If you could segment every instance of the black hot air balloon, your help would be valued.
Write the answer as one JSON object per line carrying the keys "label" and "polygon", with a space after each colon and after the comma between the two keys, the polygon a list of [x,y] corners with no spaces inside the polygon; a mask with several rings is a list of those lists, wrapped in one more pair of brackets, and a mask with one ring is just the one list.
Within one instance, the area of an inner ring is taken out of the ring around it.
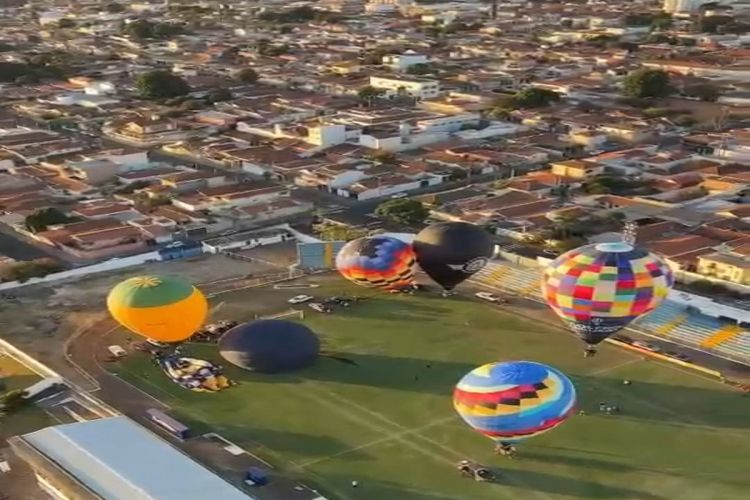
{"label": "black hot air balloon", "polygon": [[494,253],[494,245],[488,233],[478,226],[462,222],[444,222],[430,225],[417,234],[413,242],[413,246],[417,262],[426,274],[445,289],[449,291],[485,266]]}

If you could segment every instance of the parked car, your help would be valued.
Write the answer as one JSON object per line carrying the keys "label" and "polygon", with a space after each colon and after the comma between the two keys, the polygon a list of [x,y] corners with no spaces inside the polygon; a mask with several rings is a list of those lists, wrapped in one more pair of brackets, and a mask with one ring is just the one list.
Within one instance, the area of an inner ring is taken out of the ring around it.
{"label": "parked car", "polygon": [[315,297],[308,295],[303,295],[305,294],[301,295],[298,295],[289,299],[287,303],[294,304],[298,304],[307,302],[313,299]]}
{"label": "parked car", "polygon": [[343,307],[349,307],[351,304],[351,299],[334,296],[325,299],[322,303],[325,305],[339,305]]}
{"label": "parked car", "polygon": [[146,341],[149,344],[155,347],[162,348],[168,348],[169,344],[158,341],[153,339],[147,338]]}
{"label": "parked car", "polygon": [[118,345],[111,345],[106,349],[116,358],[121,358],[127,355],[127,351],[125,349]]}
{"label": "parked car", "polygon": [[398,193],[391,195],[390,199],[399,199],[408,197],[408,194],[404,192],[400,192],[402,193]]}
{"label": "parked car", "polygon": [[661,348],[657,346],[650,343],[644,341],[636,340],[631,344],[642,349],[657,353],[661,352]]}
{"label": "parked car", "polygon": [[475,297],[479,298],[486,301],[499,304],[505,303],[508,301],[501,297],[489,292],[475,292]]}
{"label": "parked car", "polygon": [[321,303],[313,302],[308,304],[309,307],[314,310],[321,313],[328,313],[333,312],[331,308]]}

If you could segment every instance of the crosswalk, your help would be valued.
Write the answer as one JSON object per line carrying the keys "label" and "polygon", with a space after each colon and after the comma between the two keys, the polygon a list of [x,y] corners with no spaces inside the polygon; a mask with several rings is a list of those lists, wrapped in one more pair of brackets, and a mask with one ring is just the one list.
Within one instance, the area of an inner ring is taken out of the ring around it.
{"label": "crosswalk", "polygon": [[[750,332],[735,324],[698,313],[688,311],[678,303],[666,300],[659,308],[634,322],[634,326],[644,331],[690,347],[712,350],[722,355],[750,363]],[[541,268],[525,267],[502,261],[493,261],[472,277],[472,281],[497,290],[516,294],[533,300],[542,301],[540,285],[542,274]]]}

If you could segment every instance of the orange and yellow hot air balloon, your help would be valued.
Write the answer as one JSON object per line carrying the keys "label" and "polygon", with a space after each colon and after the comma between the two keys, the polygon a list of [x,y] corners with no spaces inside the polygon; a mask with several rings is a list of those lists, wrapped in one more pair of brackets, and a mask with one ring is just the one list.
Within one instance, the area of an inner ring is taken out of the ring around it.
{"label": "orange and yellow hot air balloon", "polygon": [[178,342],[189,338],[205,321],[208,311],[207,300],[201,291],[183,279],[170,276],[155,276],[151,275],[131,278],[121,282],[112,289],[107,298],[107,305],[112,317],[124,327],[142,336],[164,342]]}

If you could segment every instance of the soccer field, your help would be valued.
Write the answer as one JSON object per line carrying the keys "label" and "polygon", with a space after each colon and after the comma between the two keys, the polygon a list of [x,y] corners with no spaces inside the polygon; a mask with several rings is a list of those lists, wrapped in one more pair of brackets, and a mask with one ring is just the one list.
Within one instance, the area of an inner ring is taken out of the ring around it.
{"label": "soccer field", "polygon": [[[116,367],[120,376],[170,405],[178,418],[217,432],[270,461],[290,475],[315,485],[328,498],[382,500],[562,499],[567,498],[733,500],[745,497],[750,487],[750,400],[715,381],[605,345],[596,357],[584,360],[580,342],[563,332],[461,296],[444,299],[430,293],[412,296],[377,294],[366,301],[326,316],[306,310],[304,322],[321,336],[325,352],[348,361],[323,356],[314,367],[290,375],[259,375],[228,367],[227,374],[241,384],[218,394],[192,393],[173,384],[154,367],[147,356],[136,352]],[[451,400],[453,385],[469,370],[488,361],[526,359],[547,363],[566,372],[575,383],[584,415],[576,415],[559,428],[518,446],[519,456],[512,460],[493,455],[491,442],[468,428],[453,411]],[[479,483],[460,477],[454,464],[467,457],[494,469],[499,476],[495,484]],[[279,291],[257,290],[222,296],[225,311],[238,311],[254,292],[267,298]],[[310,291],[318,296],[364,292],[338,282]],[[214,346],[192,345],[184,350],[191,355],[221,362]],[[620,406],[621,414],[607,416],[597,411],[600,400]],[[621,384],[626,377],[633,385]]]}

